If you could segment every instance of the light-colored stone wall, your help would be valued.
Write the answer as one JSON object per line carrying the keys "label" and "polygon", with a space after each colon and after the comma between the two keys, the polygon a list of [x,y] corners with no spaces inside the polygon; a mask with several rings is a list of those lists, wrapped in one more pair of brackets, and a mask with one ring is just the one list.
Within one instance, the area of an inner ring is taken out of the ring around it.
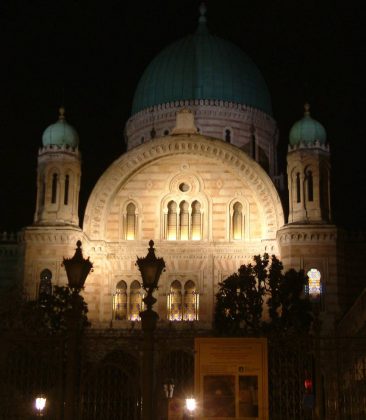
{"label": "light-colored stone wall", "polygon": [[[84,256],[89,256],[94,265],[94,271],[88,276],[83,294],[88,303],[90,319],[95,327],[106,327],[112,324],[112,300],[119,280],[125,280],[129,292],[131,283],[135,280],[142,281],[135,264],[137,256],[146,256],[149,239],[154,239],[157,255],[163,257],[166,263],[166,270],[161,277],[159,289],[156,293],[158,299],[157,308],[162,322],[167,322],[167,299],[172,281],[178,280],[183,284],[189,280],[193,281],[199,294],[199,324],[204,327],[211,326],[215,295],[218,283],[238,269],[241,264],[251,261],[253,255],[265,252],[277,254],[276,233],[283,224],[283,212],[279,197],[273,183],[263,169],[243,152],[234,146],[215,139],[196,134],[182,134],[154,140],[133,149],[113,163],[105,172],[95,187],[87,205],[83,230],[64,226],[33,226],[24,230],[25,258],[24,284],[31,298],[36,296],[41,271],[46,268],[51,270],[54,284],[66,284],[66,275],[61,265],[63,257],[73,256],[76,240],[82,240]],[[201,204],[202,240],[167,240],[165,230],[167,203],[171,200],[192,202],[197,199]],[[231,234],[232,206],[237,201],[243,204],[244,220],[244,234],[241,240],[234,240]],[[126,240],[124,216],[127,206],[131,201],[136,207],[136,236],[134,240]],[[112,326],[130,327],[130,323],[113,321]],[[179,187],[183,181],[189,186],[188,191],[181,191]]]}
{"label": "light-colored stone wall", "polygon": [[[37,190],[36,209],[34,217],[34,223],[46,225],[53,224],[61,225],[65,224],[79,226],[79,220],[78,209],[81,171],[81,158],[78,149],[74,149],[66,146],[59,147],[55,146],[46,146],[39,150],[37,174]],[[52,200],[53,179],[53,175],[57,175],[56,192],[55,201]],[[66,193],[66,176],[68,179],[67,196]]]}
{"label": "light-colored stone wall", "polygon": [[[289,223],[314,222],[322,221],[327,222],[331,221],[330,188],[330,162],[329,147],[318,144],[308,146],[301,144],[302,145],[289,147],[287,158],[288,187],[289,191]],[[312,197],[309,197],[309,173],[311,174],[312,180]]]}
{"label": "light-colored stone wall", "polygon": [[320,271],[323,290],[322,301],[322,315],[323,327],[325,331],[330,331],[334,329],[336,320],[339,316],[340,311],[339,300],[339,274],[337,236],[338,232],[336,226],[325,224],[289,224],[279,230],[277,236],[279,251],[285,270],[292,268],[297,270],[302,269],[307,273],[309,269],[314,268]]}
{"label": "light-colored stone wall", "polygon": [[[226,226],[219,222],[211,226],[213,211],[223,220],[223,205],[227,206],[235,199],[247,201],[249,209],[249,231],[253,238],[268,239],[275,238],[277,230],[284,224],[282,206],[276,189],[269,177],[261,167],[238,148],[219,140],[199,135],[178,135],[153,140],[132,150],[115,161],[105,172],[96,185],[88,202],[84,218],[83,229],[90,239],[109,239],[108,234],[117,235],[118,211],[123,209],[123,200],[129,199],[134,201],[137,206],[141,205],[140,216],[145,221],[139,238],[161,238],[160,208],[168,194],[178,194],[175,186],[179,184],[179,180],[186,180],[192,187],[189,194],[202,198],[207,217],[207,236],[202,239],[211,239],[212,232],[217,229],[217,237],[224,239]],[[145,207],[141,211],[143,202]]]}
{"label": "light-colored stone wall", "polygon": [[67,280],[66,273],[62,265],[63,257],[72,257],[76,248],[76,242],[85,238],[80,228],[54,226],[40,227],[34,226],[23,229],[21,241],[23,250],[24,267],[23,280],[24,290],[31,299],[35,299],[38,295],[38,290],[41,272],[47,268],[52,272],[52,283],[56,285],[67,285]]}

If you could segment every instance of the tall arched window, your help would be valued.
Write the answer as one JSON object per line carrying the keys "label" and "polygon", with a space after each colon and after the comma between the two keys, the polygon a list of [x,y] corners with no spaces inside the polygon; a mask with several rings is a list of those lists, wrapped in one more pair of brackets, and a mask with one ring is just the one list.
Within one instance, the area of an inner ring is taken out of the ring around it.
{"label": "tall arched window", "polygon": [[199,296],[196,290],[194,282],[190,280],[185,283],[183,290],[181,284],[178,280],[174,280],[171,284],[167,302],[168,316],[169,321],[191,321],[198,320],[199,304]]}
{"label": "tall arched window", "polygon": [[225,141],[229,143],[231,143],[231,131],[228,129],[226,129],[225,132]]}
{"label": "tall arched window", "polygon": [[201,238],[201,205],[196,199],[192,204],[192,209],[191,220],[192,218],[191,227],[192,230],[191,235],[191,239],[194,240],[200,240]]}
{"label": "tall arched window", "polygon": [[308,201],[313,201],[313,176],[311,171],[307,171],[307,185]]}
{"label": "tall arched window", "polygon": [[140,283],[136,280],[131,283],[130,290],[130,304],[129,319],[133,321],[139,321],[140,319],[140,313],[143,309],[143,304],[142,300],[143,296],[141,287]]}
{"label": "tall arched window", "polygon": [[176,281],[173,281],[170,288],[170,292],[168,295],[168,319],[171,321],[181,321],[182,319],[182,299],[181,284],[178,280],[174,280]]}
{"label": "tall arched window", "polygon": [[56,203],[57,195],[57,190],[58,176],[55,172],[52,176],[52,184],[51,199],[51,203]]}
{"label": "tall arched window", "polygon": [[188,202],[184,201],[183,200],[180,204],[180,239],[183,240],[188,240],[189,238],[189,207]]}
{"label": "tall arched window", "polygon": [[136,227],[136,207],[133,203],[129,203],[127,206],[126,223],[126,239],[129,240],[133,240],[135,239]]}
{"label": "tall arched window", "polygon": [[168,204],[167,225],[167,239],[172,240],[176,240],[177,238],[177,205],[174,201],[170,201]]}
{"label": "tall arched window", "polygon": [[191,321],[198,320],[199,296],[196,291],[194,282],[190,280],[185,283],[184,288],[184,293],[183,316],[183,320],[187,321]]}
{"label": "tall arched window", "polygon": [[[165,222],[165,229],[164,234],[166,239],[170,240],[174,240],[178,239],[183,240],[201,240],[202,236],[203,222],[202,224],[203,214],[201,208],[201,204],[199,201],[195,200],[191,202],[184,200],[178,204],[172,200],[167,204],[167,213],[164,220]],[[182,183],[179,188],[183,192],[187,192],[184,188],[186,184]],[[177,212],[178,207],[179,211]]]}
{"label": "tall arched window", "polygon": [[232,224],[232,231],[233,239],[235,240],[239,240],[243,239],[244,222],[243,217],[243,207],[241,203],[237,202],[236,202],[233,207]]}
{"label": "tall arched window", "polygon": [[42,179],[41,188],[41,205],[43,206],[45,205],[46,195],[46,183],[44,179]]}
{"label": "tall arched window", "polygon": [[64,195],[64,204],[67,205],[68,205],[69,193],[69,175],[66,175],[65,178]]}
{"label": "tall arched window", "polygon": [[301,186],[300,177],[300,173],[296,173],[296,197],[297,203],[300,203],[301,201]]}
{"label": "tall arched window", "polygon": [[319,303],[322,309],[323,301],[322,297],[323,291],[323,287],[321,279],[321,274],[319,270],[314,268],[311,268],[307,273],[308,279],[308,283],[305,288],[305,291],[311,301],[315,303]]}
{"label": "tall arched window", "polygon": [[116,290],[113,297],[113,319],[118,320],[126,320],[127,318],[127,284],[122,280],[116,285]]}
{"label": "tall arched window", "polygon": [[40,275],[40,281],[38,295],[40,299],[44,298],[44,297],[52,294],[52,282],[51,284],[52,276],[52,272],[48,269],[43,269]]}

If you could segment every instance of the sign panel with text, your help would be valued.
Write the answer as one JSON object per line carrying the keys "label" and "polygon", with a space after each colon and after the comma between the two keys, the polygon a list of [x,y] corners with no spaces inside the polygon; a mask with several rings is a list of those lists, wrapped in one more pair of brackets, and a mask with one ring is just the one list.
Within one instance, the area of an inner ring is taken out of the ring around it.
{"label": "sign panel with text", "polygon": [[195,338],[195,393],[198,400],[198,408],[199,412],[197,418],[204,420],[220,420],[229,419],[252,420],[268,420],[268,383],[267,340],[263,338]]}

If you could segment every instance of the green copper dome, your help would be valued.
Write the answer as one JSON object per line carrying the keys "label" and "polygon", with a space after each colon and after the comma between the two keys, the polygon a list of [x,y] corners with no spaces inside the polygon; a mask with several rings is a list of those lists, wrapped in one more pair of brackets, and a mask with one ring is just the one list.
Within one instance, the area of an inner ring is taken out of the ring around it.
{"label": "green copper dome", "polygon": [[293,125],[290,131],[289,135],[289,139],[290,145],[297,145],[301,143],[308,144],[314,144],[316,141],[323,145],[326,143],[327,138],[326,131],[322,124],[321,124],[310,116],[310,106],[307,104],[305,104],[305,110],[304,117]]}
{"label": "green copper dome", "polygon": [[271,101],[267,86],[259,70],[249,57],[233,44],[210,34],[206,28],[204,16],[201,16],[197,32],[178,41],[165,48],[147,67],[140,80],[134,96],[132,108],[132,115],[142,110],[156,105],[183,100],[220,100],[246,105],[263,111],[271,115]]}
{"label": "green copper dome", "polygon": [[59,120],[55,123],[47,127],[42,136],[42,140],[43,146],[69,146],[74,148],[78,146],[79,142],[79,138],[77,133],[75,129],[70,125],[66,121],[64,116],[65,110],[61,106],[60,110]]}

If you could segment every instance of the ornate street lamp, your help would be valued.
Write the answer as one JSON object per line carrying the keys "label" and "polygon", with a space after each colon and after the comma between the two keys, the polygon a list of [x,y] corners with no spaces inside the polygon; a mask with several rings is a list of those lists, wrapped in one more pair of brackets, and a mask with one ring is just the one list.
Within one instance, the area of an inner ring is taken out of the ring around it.
{"label": "ornate street lamp", "polygon": [[81,247],[82,244],[80,240],[76,242],[77,247],[74,256],[71,258],[63,258],[63,265],[66,271],[68,282],[69,287],[75,292],[79,292],[84,286],[85,281],[89,273],[92,269],[93,265],[89,258],[85,259],[83,257]]}
{"label": "ornate street lamp", "polygon": [[152,295],[153,291],[158,288],[158,282],[161,274],[165,267],[165,263],[163,258],[158,258],[155,256],[154,241],[150,239],[148,253],[146,257],[137,257],[136,263],[140,271],[143,283],[143,288],[148,292],[148,296],[143,299],[146,304],[148,309],[152,309],[152,305],[157,301]]}
{"label": "ornate street lamp", "polygon": [[92,262],[88,259],[83,258],[81,247],[81,241],[77,241],[77,247],[73,258],[63,258],[63,265],[66,271],[69,287],[72,291],[71,300],[71,308],[67,313],[67,324],[68,328],[67,343],[67,359],[66,382],[65,407],[65,420],[71,420],[77,418],[76,410],[78,373],[80,368],[80,340],[82,317],[83,300],[79,293],[84,286],[85,281],[93,266]]}
{"label": "ornate street lamp", "polygon": [[152,295],[154,290],[158,288],[158,282],[161,274],[165,267],[165,263],[163,258],[157,258],[155,255],[154,242],[150,239],[148,253],[146,257],[137,257],[136,265],[138,266],[142,278],[143,286],[147,294],[143,300],[146,305],[146,309],[140,313],[142,330],[144,334],[143,349],[142,378],[142,420],[154,420],[156,417],[155,412],[153,395],[154,385],[154,332],[156,328],[156,324],[159,317],[157,313],[152,308],[156,300]]}

